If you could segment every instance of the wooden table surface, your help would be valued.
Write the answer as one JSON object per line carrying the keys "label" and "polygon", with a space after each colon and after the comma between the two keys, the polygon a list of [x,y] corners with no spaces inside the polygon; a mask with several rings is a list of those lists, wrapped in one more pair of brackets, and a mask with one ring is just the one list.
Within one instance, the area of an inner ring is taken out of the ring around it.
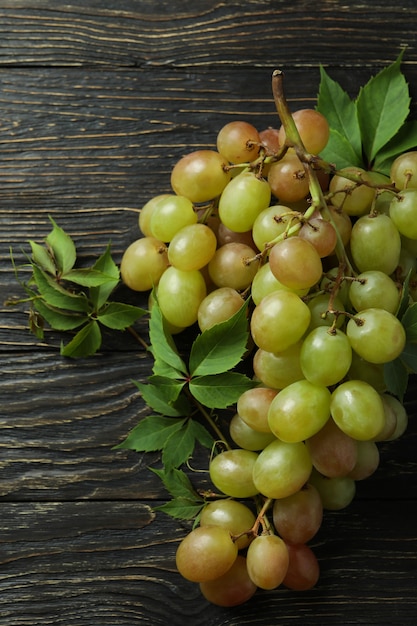
{"label": "wooden table surface", "polygon": [[82,261],[93,262],[111,239],[114,257],[118,263],[124,250],[138,235],[136,210],[155,194],[169,192],[169,172],[176,160],[191,149],[214,146],[217,131],[228,121],[243,118],[262,128],[277,123],[270,87],[271,72],[277,67],[285,70],[290,107],[314,106],[318,88],[320,63],[353,97],[370,76],[394,60],[406,44],[403,70],[410,84],[414,118],[417,112],[417,7],[414,0],[364,2],[251,0],[246,2],[127,0],[0,0],[0,426],[0,626],[132,626],[137,624],[213,626],[251,624],[275,625],[392,624],[405,626],[417,624],[417,418],[416,383],[412,383],[406,401],[411,424],[399,442],[381,445],[381,467],[373,477],[359,484],[356,499],[345,511],[326,514],[322,529],[312,543],[321,564],[321,578],[314,591],[294,593],[284,589],[258,593],[246,606],[226,610],[205,603],[196,585],[184,581],[175,571],[174,554],[189,526],[152,509],[168,498],[159,481],[147,468],[158,458],[113,448],[147,412],[131,379],[144,380],[152,368],[150,358],[128,333],[106,336],[99,355],[78,362],[59,357],[60,334],[48,331],[41,342],[28,332],[27,304],[7,308],[5,300],[23,295],[13,275],[9,252],[11,246],[17,263],[24,263],[29,238],[40,242],[50,229],[49,215],[74,237]]}

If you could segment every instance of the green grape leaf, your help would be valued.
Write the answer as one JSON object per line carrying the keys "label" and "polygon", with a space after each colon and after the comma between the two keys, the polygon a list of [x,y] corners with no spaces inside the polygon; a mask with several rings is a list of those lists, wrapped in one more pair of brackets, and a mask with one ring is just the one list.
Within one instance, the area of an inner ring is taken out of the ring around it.
{"label": "green grape leaf", "polygon": [[63,356],[75,358],[86,357],[95,354],[101,345],[101,332],[98,323],[94,320],[92,320],[80,330],[68,344],[61,346],[60,354]]}
{"label": "green grape leaf", "polygon": [[167,329],[159,306],[155,298],[151,313],[149,323],[149,333],[151,344],[150,349],[156,362],[165,362],[174,369],[184,374],[187,374],[187,367],[179,355],[171,335]]}
{"label": "green grape leaf", "polygon": [[61,274],[64,274],[70,271],[74,266],[76,259],[76,250],[75,245],[72,239],[62,228],[57,225],[53,219],[49,217],[52,224],[53,228],[46,238],[46,242],[52,252],[56,266]]}
{"label": "green grape leaf", "polygon": [[107,302],[100,310],[97,316],[98,321],[109,328],[119,330],[124,330],[141,317],[146,314],[145,310],[135,306],[117,302]]}
{"label": "green grape leaf", "polygon": [[393,361],[384,364],[384,380],[387,387],[387,391],[398,398],[402,403],[407,388],[409,375],[406,367],[399,357]]}
{"label": "green grape leaf", "polygon": [[408,342],[417,341],[417,303],[414,303],[406,309],[404,314],[401,319],[401,323],[402,323],[405,329]]}
{"label": "green grape leaf", "polygon": [[373,165],[373,169],[386,175],[389,175],[392,163],[396,157],[408,151],[417,149],[417,121],[414,120],[405,122],[396,134],[377,154]]}
{"label": "green grape leaf", "polygon": [[60,309],[57,309],[47,304],[43,300],[38,298],[33,300],[32,305],[49,325],[52,329],[59,331],[64,331],[73,330],[78,327],[87,322],[89,318],[86,314],[82,315],[75,313],[73,314],[64,312]]}
{"label": "green grape leaf", "polygon": [[161,469],[150,468],[152,472],[156,474],[159,477],[167,491],[174,497],[186,499],[203,504],[204,500],[200,497],[194,489],[190,480],[183,470],[173,468],[168,471],[165,469],[159,470]]}
{"label": "green grape leaf", "polygon": [[40,267],[43,270],[54,276],[55,276],[57,272],[57,268],[54,262],[54,260],[47,248],[35,242],[36,241],[29,240],[32,252],[32,257],[33,263]]}
{"label": "green grape leaf", "polygon": [[413,373],[417,373],[417,343],[407,342],[405,347],[400,357],[402,361],[409,369]]}
{"label": "green grape leaf", "polygon": [[190,428],[191,428],[195,438],[202,446],[211,449],[215,443],[214,439],[205,427],[201,424],[195,420],[191,420],[190,423]]}
{"label": "green grape leaf", "polygon": [[248,327],[247,314],[248,300],[242,306],[230,319],[215,325],[198,335],[192,345],[190,355],[189,367],[192,376],[219,374],[235,367],[241,360],[247,348],[247,343],[249,334]]}
{"label": "green grape leaf", "polygon": [[175,369],[164,361],[158,359],[154,361],[152,372],[156,375],[173,379],[173,380],[182,378],[184,375],[179,371]]}
{"label": "green grape leaf", "polygon": [[159,379],[155,384],[150,383],[146,384],[137,381],[133,381],[139,390],[146,404],[156,412],[172,417],[182,417],[183,415],[182,411],[175,406],[175,401],[178,397],[178,387],[179,383],[174,381],[171,379],[166,379],[175,384],[171,385],[167,384],[163,385]]}
{"label": "green grape leaf", "polygon": [[88,302],[87,297],[83,294],[74,294],[61,286],[51,277],[38,267],[36,265],[32,265],[33,277],[40,294],[50,306],[76,312],[88,312]]}
{"label": "green grape leaf", "polygon": [[163,450],[166,440],[177,430],[181,428],[185,420],[183,419],[176,419],[159,415],[150,415],[142,420],[131,430],[126,438],[120,443],[113,448],[118,449],[131,449],[140,452],[151,452]]}
{"label": "green grape leaf", "polygon": [[258,384],[242,374],[234,372],[224,372],[226,373],[204,376],[200,376],[191,380],[189,384],[189,389],[192,395],[202,404],[207,407],[215,409],[227,408],[236,402],[243,392],[254,387]]}
{"label": "green grape leaf", "polygon": [[69,271],[62,274],[62,278],[84,287],[99,287],[106,284],[114,285],[114,277],[96,269],[86,268],[82,268],[78,269],[72,269]]}
{"label": "green grape leaf", "polygon": [[113,280],[111,280],[98,286],[90,287],[90,297],[96,310],[100,309],[107,300],[112,292],[118,284],[120,279],[120,272],[111,255],[109,244],[104,252],[93,265],[94,270],[99,271],[108,276],[111,276]]}
{"label": "green grape leaf", "polygon": [[[330,137],[326,152],[339,154],[341,145],[339,137],[346,139],[349,146],[348,152],[352,154],[353,159],[350,161],[349,165],[361,166],[362,162],[362,146],[361,135],[356,106],[349,96],[336,81],[330,78],[322,65],[320,68],[320,83],[316,109],[325,116],[329,124],[330,128],[334,131]],[[333,147],[332,143],[336,143],[339,145]],[[325,158],[323,150],[322,157]],[[333,158],[329,160],[333,163]],[[342,167],[337,163],[338,167]]]}
{"label": "green grape leaf", "polygon": [[328,143],[321,153],[321,157],[329,163],[333,164],[338,170],[349,166],[363,167],[363,161],[358,157],[353,149],[349,140],[338,131],[331,128]]}
{"label": "green grape leaf", "polygon": [[204,505],[204,502],[195,502],[194,500],[186,498],[179,497],[171,500],[158,507],[155,507],[155,509],[163,512],[175,519],[188,520],[194,519],[200,512]]}
{"label": "green grape leaf", "polygon": [[367,84],[360,89],[356,102],[364,152],[369,162],[372,163],[378,152],[384,146],[395,136],[405,121],[409,113],[411,100],[407,83],[400,69],[403,54],[403,50],[396,61],[382,70],[370,79]]}
{"label": "green grape leaf", "polygon": [[191,425],[193,420],[187,420],[182,426],[182,427],[173,433],[166,441],[162,453],[162,460],[164,467],[168,470],[178,467],[187,462],[192,455],[195,445],[195,436]]}
{"label": "green grape leaf", "polygon": [[412,273],[413,269],[410,269],[403,283],[400,302],[396,315],[400,321],[410,305],[409,283],[410,283]]}

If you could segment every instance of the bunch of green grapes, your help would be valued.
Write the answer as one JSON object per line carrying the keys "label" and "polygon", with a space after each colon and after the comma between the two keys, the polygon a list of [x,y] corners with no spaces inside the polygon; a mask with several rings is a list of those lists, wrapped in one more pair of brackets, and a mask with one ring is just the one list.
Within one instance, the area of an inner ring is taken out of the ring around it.
{"label": "bunch of green grapes", "polygon": [[353,500],[356,483],[375,473],[379,463],[378,442],[397,439],[407,428],[407,415],[401,402],[387,392],[383,365],[396,359],[405,348],[405,329],[396,316],[406,275],[411,275],[410,299],[416,275],[417,237],[417,151],[396,158],[388,178],[353,167],[336,172],[313,167],[302,155],[319,155],[329,139],[329,124],[318,111],[303,108],[292,115],[299,135],[299,145],[287,141],[285,127],[259,130],[245,121],[232,121],[218,132],[216,149],[192,151],[173,166],[171,177],[172,193],[155,196],[140,210],[139,225],[142,235],[127,248],[121,262],[121,277],[132,290],[145,291],[155,289],[162,314],[174,334],[194,325],[203,331],[235,314],[247,297],[252,299],[249,322],[253,348],[247,351],[258,386],[241,394],[229,425],[231,448],[217,453],[210,459],[209,474],[214,487],[221,495],[205,506],[197,525],[179,545],[176,557],[178,571],[187,579],[199,583],[203,595],[216,605],[231,606],[248,600],[258,588],[272,589],[282,585],[292,589],[310,589],[319,580],[319,564],[309,544],[321,526],[323,510],[341,510]]}

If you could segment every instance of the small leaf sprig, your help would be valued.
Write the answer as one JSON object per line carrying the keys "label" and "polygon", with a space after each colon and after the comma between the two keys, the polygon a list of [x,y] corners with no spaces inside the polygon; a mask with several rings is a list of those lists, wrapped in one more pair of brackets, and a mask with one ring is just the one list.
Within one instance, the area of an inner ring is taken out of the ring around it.
{"label": "small leaf sprig", "polygon": [[[77,252],[73,239],[50,217],[52,229],[42,245],[30,239],[31,255],[27,257],[31,272],[28,280],[20,281],[18,275],[18,268],[14,265],[16,276],[28,297],[24,300],[30,302],[30,329],[38,339],[43,339],[45,322],[54,330],[66,332],[76,330],[75,336],[67,343],[61,343],[60,352],[62,356],[75,358],[91,356],[98,351],[102,343],[102,336],[100,325],[115,330],[124,330],[145,314],[147,310],[124,303],[108,300],[120,281],[120,272],[111,255],[110,244],[90,268],[76,268]],[[17,304],[23,300],[12,300],[6,304]]]}

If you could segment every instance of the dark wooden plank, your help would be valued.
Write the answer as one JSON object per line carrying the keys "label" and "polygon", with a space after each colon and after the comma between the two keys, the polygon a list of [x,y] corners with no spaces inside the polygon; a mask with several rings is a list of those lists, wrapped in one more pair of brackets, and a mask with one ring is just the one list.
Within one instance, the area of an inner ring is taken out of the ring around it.
{"label": "dark wooden plank", "polygon": [[30,3],[19,0],[3,0],[0,6],[0,35],[1,39],[0,62],[5,65],[92,66],[123,66],[128,67],[165,66],[197,68],[203,66],[270,66],[277,56],[285,65],[309,67],[318,63],[340,64],[347,68],[365,64],[369,66],[388,62],[397,55],[401,46],[410,41],[409,61],[415,60],[414,27],[417,9],[413,0],[403,0],[400,6],[386,0],[380,0],[370,6],[363,3],[324,2],[313,7],[307,0],[299,0],[289,3],[282,0],[249,0],[244,7],[237,1],[222,3],[197,0],[191,4],[149,0],[93,1],[74,0],[71,4],[53,0],[36,0]]}
{"label": "dark wooden plank", "polygon": [[[146,503],[106,502],[1,504],[0,555],[0,625],[5,626],[44,626],[48,624],[71,626],[131,626],[135,624],[165,625],[168,621],[175,626],[215,626],[254,623],[264,625],[291,623],[315,626],[343,624],[414,626],[417,607],[415,587],[417,570],[415,525],[416,503],[377,501],[371,506],[357,501],[348,511],[329,515],[319,534],[311,543],[320,563],[321,578],[315,590],[294,593],[283,588],[270,592],[259,592],[244,606],[226,610],[209,604],[202,598],[196,584],[185,581],[175,572],[175,550],[188,529],[160,513],[154,514]],[[388,531],[385,521],[388,515],[392,521]]]}

